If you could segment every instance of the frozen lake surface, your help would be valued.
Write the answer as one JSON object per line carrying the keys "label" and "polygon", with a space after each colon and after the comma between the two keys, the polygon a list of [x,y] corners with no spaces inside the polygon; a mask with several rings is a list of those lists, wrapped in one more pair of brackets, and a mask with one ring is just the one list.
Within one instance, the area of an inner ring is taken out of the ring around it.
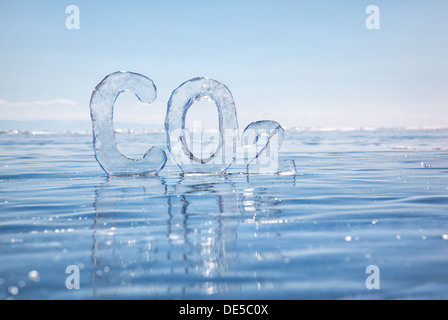
{"label": "frozen lake surface", "polygon": [[[377,129],[373,130],[306,130],[286,131],[280,158],[296,160],[297,174],[289,176],[232,174],[232,170],[225,176],[181,177],[179,169],[170,159],[158,177],[107,177],[94,158],[91,133],[4,132],[0,134],[0,299],[412,299],[448,299],[448,130]],[[166,149],[165,133],[118,133],[117,138],[122,152],[130,155],[154,145]],[[380,271],[380,290],[366,289],[366,267],[376,265]],[[73,265],[80,269],[80,290],[66,289],[66,268]]]}

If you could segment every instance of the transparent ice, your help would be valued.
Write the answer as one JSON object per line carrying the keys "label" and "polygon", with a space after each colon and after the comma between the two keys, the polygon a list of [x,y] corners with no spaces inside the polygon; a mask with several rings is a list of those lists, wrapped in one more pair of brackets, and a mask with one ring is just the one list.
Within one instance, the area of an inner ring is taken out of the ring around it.
{"label": "transparent ice", "polygon": [[[185,175],[222,174],[235,162],[239,165],[243,164],[247,174],[296,174],[294,160],[278,160],[278,152],[284,140],[284,130],[278,122],[267,120],[254,122],[247,126],[240,138],[235,104],[230,90],[223,84],[213,79],[198,77],[185,82],[173,92],[168,103],[165,124],[167,136],[167,146],[173,159]],[[113,122],[114,105],[121,92],[132,92],[144,104],[151,104],[156,98],[156,88],[152,80],[140,74],[122,71],[111,74],[103,79],[93,92],[90,105],[93,130],[95,157],[106,173],[110,175],[155,175],[164,168],[167,160],[165,152],[156,146],[147,151],[141,159],[131,159],[123,155],[117,148]],[[203,134],[200,129],[192,138],[186,128],[186,115],[193,104],[202,100],[212,101],[218,110],[219,129],[216,134]]]}
{"label": "transparent ice", "polygon": [[165,152],[161,149],[157,147],[150,148],[144,155],[142,159],[129,159],[117,150],[113,121],[114,105],[119,95],[123,92],[129,92],[134,93],[139,100],[144,104],[149,104],[153,102],[157,95],[155,86],[152,80],[142,75],[130,72],[121,71],[112,74],[103,79],[93,91],[90,103],[90,107],[93,130],[95,156],[100,165],[107,174],[112,175],[154,175],[164,168],[167,158]]}
{"label": "transparent ice", "polygon": [[268,174],[295,174],[296,172],[294,160],[285,160],[279,161],[278,156],[278,152],[284,140],[284,130],[278,122],[270,120],[255,121],[247,126],[242,135],[242,144],[244,157],[247,162],[247,173]]}
{"label": "transparent ice", "polygon": [[[236,147],[239,140],[238,124],[235,104],[231,93],[227,87],[218,81],[208,78],[198,77],[185,82],[176,89],[172,94],[168,104],[165,125],[167,136],[167,142],[168,148],[176,162],[184,174],[223,174],[234,161],[236,156]],[[188,145],[185,125],[187,112],[192,105],[200,100],[206,100],[213,101],[216,105],[219,116],[219,132],[216,138],[218,142],[216,149],[211,151],[207,154],[201,152],[199,156],[192,151]]]}

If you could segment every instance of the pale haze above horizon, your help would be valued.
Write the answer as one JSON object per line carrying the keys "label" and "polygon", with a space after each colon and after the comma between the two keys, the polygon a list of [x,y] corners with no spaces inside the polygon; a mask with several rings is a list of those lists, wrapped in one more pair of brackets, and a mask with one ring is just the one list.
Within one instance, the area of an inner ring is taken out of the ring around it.
{"label": "pale haze above horizon", "polygon": [[[84,129],[90,125],[89,99],[94,88],[105,76],[119,70],[126,70],[143,74],[153,80],[158,90],[157,100],[149,106],[141,106],[131,94],[123,94],[116,102],[114,120],[118,123],[162,129],[168,101],[172,92],[185,81],[201,75],[224,83],[233,94],[237,109],[239,124],[242,129],[252,121],[272,119],[287,127],[448,127],[448,18],[448,1],[349,0],[285,1],[137,1],[46,1],[2,0],[0,4],[0,130],[33,129],[51,130],[64,128],[65,122],[70,129]],[[205,127],[217,125],[217,110],[203,104],[192,108],[187,116],[189,121],[202,120]],[[66,8],[72,4],[79,9],[79,28],[68,29]],[[365,24],[371,15],[366,10],[371,4],[379,8],[378,28],[370,29]]]}

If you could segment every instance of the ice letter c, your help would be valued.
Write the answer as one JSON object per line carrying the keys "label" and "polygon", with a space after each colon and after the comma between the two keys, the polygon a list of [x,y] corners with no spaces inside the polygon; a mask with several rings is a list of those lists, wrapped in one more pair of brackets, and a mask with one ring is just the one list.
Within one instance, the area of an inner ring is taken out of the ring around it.
{"label": "ice letter c", "polygon": [[134,93],[139,100],[145,104],[149,104],[153,102],[157,95],[155,86],[152,80],[142,75],[130,72],[120,71],[107,76],[101,81],[93,91],[90,103],[90,107],[93,130],[93,141],[96,159],[105,172],[110,175],[155,175],[165,166],[167,159],[165,152],[161,149],[157,147],[153,147],[148,150],[142,159],[130,159],[125,156],[117,149],[113,123],[114,104],[118,97],[123,92],[129,92]]}

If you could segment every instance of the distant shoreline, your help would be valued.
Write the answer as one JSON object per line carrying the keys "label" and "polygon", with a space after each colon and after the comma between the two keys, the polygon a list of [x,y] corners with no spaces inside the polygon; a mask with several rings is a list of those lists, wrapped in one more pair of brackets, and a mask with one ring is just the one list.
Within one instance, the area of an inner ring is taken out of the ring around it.
{"label": "distant shoreline", "polygon": [[[285,128],[285,132],[295,132],[299,133],[306,132],[351,132],[386,131],[443,131],[448,130],[448,127],[358,127],[300,127],[296,128]],[[11,130],[0,130],[0,135],[50,135],[54,134],[71,135],[92,135],[92,130],[25,130],[13,129]],[[165,134],[165,130],[161,129],[150,130],[136,129],[115,129],[115,134],[156,134],[158,133]],[[206,129],[201,132],[216,132],[219,130],[213,129]]]}

